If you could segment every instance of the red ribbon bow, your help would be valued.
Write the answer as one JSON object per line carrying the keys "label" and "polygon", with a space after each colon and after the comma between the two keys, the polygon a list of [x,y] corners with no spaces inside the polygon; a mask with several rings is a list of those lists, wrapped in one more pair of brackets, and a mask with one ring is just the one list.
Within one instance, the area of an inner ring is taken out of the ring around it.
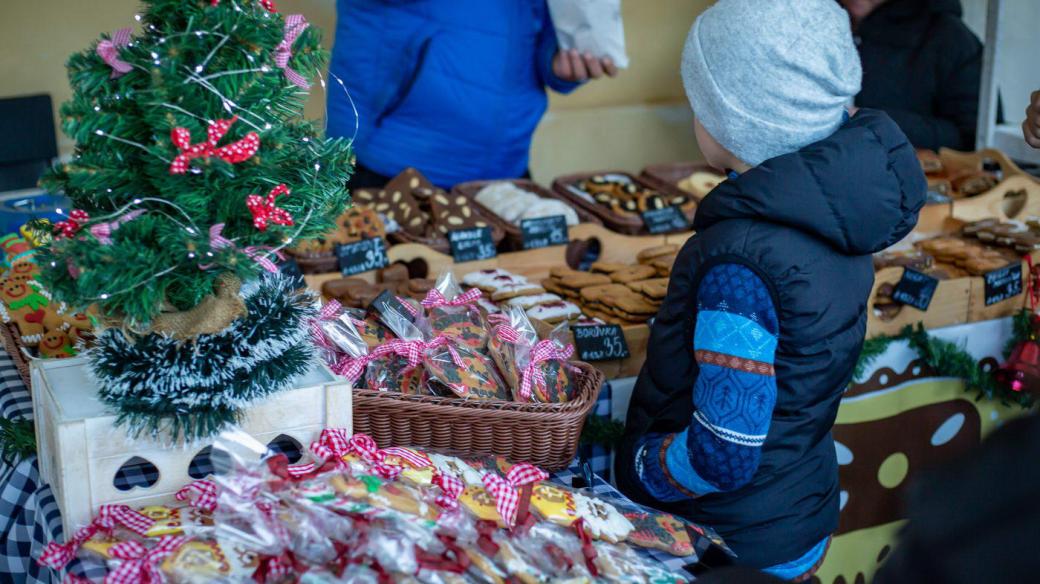
{"label": "red ribbon bow", "polygon": [[429,309],[446,306],[456,307],[468,305],[476,302],[481,298],[482,294],[479,289],[473,288],[462,294],[458,295],[451,300],[448,300],[441,291],[434,288],[429,290],[425,298],[421,302],[422,306]]}
{"label": "red ribbon bow", "polygon": [[111,234],[123,224],[131,221],[144,214],[144,210],[139,209],[126,213],[110,222],[104,223],[98,223],[89,227],[89,232],[103,245],[112,245]]}
{"label": "red ribbon bow", "polygon": [[295,85],[304,89],[309,89],[310,85],[306,79],[288,65],[290,59],[292,55],[292,45],[309,25],[302,14],[292,14],[285,17],[285,26],[283,39],[275,48],[274,60],[277,67],[282,69],[286,78]]}
{"label": "red ribbon bow", "polygon": [[175,498],[179,501],[186,502],[191,506],[204,512],[211,513],[216,509],[217,503],[217,485],[211,481],[207,480],[197,480],[182,488],[175,494]]}
{"label": "red ribbon bow", "polygon": [[122,542],[115,545],[108,551],[113,557],[122,561],[119,566],[107,575],[104,580],[105,584],[158,584],[166,582],[157,565],[165,558],[172,554],[190,539],[185,536],[162,536],[156,546],[149,550],[141,544],[135,541]]}
{"label": "red ribbon bow", "polygon": [[113,33],[110,40],[101,40],[98,44],[96,50],[96,54],[107,64],[113,69],[110,78],[117,78],[127,73],[132,70],[132,65],[120,59],[119,50],[129,45],[131,37],[131,28],[127,27],[118,30]]}
{"label": "red ribbon bow", "polygon": [[593,577],[598,577],[598,569],[594,561],[598,554],[593,544],[592,539],[586,528],[585,522],[584,518],[580,518],[572,524],[572,528],[578,536],[582,546],[582,552],[586,566]]}
{"label": "red ribbon bow", "polygon": [[187,173],[189,161],[196,158],[216,157],[233,164],[245,161],[252,157],[257,151],[260,145],[259,138],[256,132],[250,132],[238,141],[219,147],[217,145],[227,132],[232,124],[237,120],[237,115],[229,119],[210,121],[207,128],[207,141],[196,144],[191,144],[191,133],[187,128],[175,127],[171,132],[171,140],[180,152],[171,163],[169,171],[172,175]]}
{"label": "red ribbon bow", "polygon": [[68,214],[68,219],[57,222],[53,225],[53,230],[56,235],[71,238],[80,230],[89,219],[89,214],[83,210],[73,209]]}
{"label": "red ribbon bow", "polygon": [[[279,273],[279,269],[276,263],[270,259],[269,255],[273,255],[281,260],[283,257],[281,253],[274,251],[268,246],[248,246],[240,251],[259,265],[265,270],[272,273]],[[222,230],[226,224],[219,223],[210,227],[209,231],[210,241],[210,248],[214,250],[219,250],[228,248],[237,249],[233,242],[222,235]],[[199,265],[203,270],[213,268],[214,264]]]}
{"label": "red ribbon bow", "polygon": [[432,480],[432,484],[439,487],[443,493],[435,498],[435,503],[445,509],[456,509],[459,505],[458,500],[465,487],[464,483],[457,477],[451,474],[442,472],[438,470],[434,474]]}
{"label": "red ribbon bow", "polygon": [[351,451],[357,454],[366,462],[371,465],[376,474],[381,477],[388,480],[393,480],[397,478],[403,470],[400,466],[395,466],[385,463],[386,453],[379,449],[374,439],[365,434],[356,434],[349,439]]}
{"label": "red ribbon bow", "polygon": [[125,505],[102,505],[99,509],[97,515],[90,524],[76,531],[72,539],[63,544],[52,542],[46,546],[37,561],[39,565],[49,567],[56,570],[62,570],[75,556],[76,552],[81,545],[100,531],[111,532],[118,524],[144,537],[154,524],[154,520],[136,511]]}
{"label": "red ribbon bow", "polygon": [[417,469],[429,467],[433,465],[429,458],[424,454],[406,448],[396,447],[391,447],[381,450],[385,455],[397,457],[405,461],[412,467]]}
{"label": "red ribbon bow", "polygon": [[550,478],[546,472],[533,465],[527,463],[515,465],[511,468],[504,478],[493,472],[486,473],[482,478],[485,488],[496,501],[496,508],[508,528],[515,524],[520,502],[519,488],[525,485],[540,482]]}
{"label": "red ribbon bow", "polygon": [[284,209],[275,206],[277,196],[288,195],[292,192],[285,184],[279,184],[271,190],[265,199],[253,193],[247,197],[246,204],[253,217],[253,226],[262,232],[266,230],[269,223],[290,226],[294,224],[291,214]]}
{"label": "red ribbon bow", "polygon": [[544,387],[546,383],[542,370],[537,366],[541,363],[552,360],[557,360],[565,363],[574,354],[574,348],[571,344],[561,349],[552,339],[545,339],[537,343],[530,352],[529,362],[521,373],[520,397],[525,401],[530,400],[532,392],[532,384],[537,382],[539,386]]}
{"label": "red ribbon bow", "polygon": [[338,468],[346,464],[342,458],[351,452],[351,442],[346,430],[338,428],[327,428],[322,430],[318,440],[311,443],[310,448],[313,454],[327,462],[333,461]]}
{"label": "red ribbon bow", "polygon": [[[259,4],[269,12],[274,13],[276,12],[276,8],[274,4],[273,0],[259,0]],[[211,0],[211,6],[217,6],[220,0]]]}

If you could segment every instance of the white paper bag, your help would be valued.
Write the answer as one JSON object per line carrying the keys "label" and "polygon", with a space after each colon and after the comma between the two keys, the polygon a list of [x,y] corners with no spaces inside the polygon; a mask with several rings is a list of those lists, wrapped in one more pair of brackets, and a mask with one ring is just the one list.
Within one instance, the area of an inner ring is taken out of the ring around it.
{"label": "white paper bag", "polygon": [[561,50],[577,49],[581,53],[587,52],[598,57],[610,57],[618,68],[627,68],[628,60],[625,48],[623,23],[621,13],[621,0],[547,0],[556,33],[558,44]]}

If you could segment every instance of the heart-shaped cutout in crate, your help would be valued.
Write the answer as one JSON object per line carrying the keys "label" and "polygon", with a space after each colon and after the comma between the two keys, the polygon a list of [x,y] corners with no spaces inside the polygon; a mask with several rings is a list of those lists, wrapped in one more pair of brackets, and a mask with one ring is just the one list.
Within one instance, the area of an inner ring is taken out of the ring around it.
{"label": "heart-shaped cutout in crate", "polygon": [[160,477],[159,469],[151,462],[139,456],[133,456],[121,465],[115,474],[113,480],[113,486],[119,491],[129,491],[135,488],[150,488],[158,482]]}
{"label": "heart-shaped cutout in crate", "polygon": [[271,452],[284,454],[288,459],[290,463],[297,463],[303,456],[303,448],[299,441],[288,435],[284,434],[280,434],[267,444],[267,449]]}
{"label": "heart-shaped cutout in crate", "polygon": [[198,480],[204,479],[211,475],[221,475],[226,473],[230,467],[230,458],[226,451],[219,449],[215,451],[211,445],[203,448],[193,457],[189,463],[188,473],[191,478]]}

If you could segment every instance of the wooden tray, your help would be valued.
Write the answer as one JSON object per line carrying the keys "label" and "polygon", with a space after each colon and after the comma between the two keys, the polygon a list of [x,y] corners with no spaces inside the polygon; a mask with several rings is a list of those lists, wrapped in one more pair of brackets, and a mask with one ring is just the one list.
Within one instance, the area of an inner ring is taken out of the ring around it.
{"label": "wooden tray", "polygon": [[694,196],[699,201],[701,197],[679,187],[680,181],[699,171],[721,174],[707,164],[696,162],[674,162],[649,165],[642,170],[639,178],[657,189],[670,188],[690,196]]}
{"label": "wooden tray", "polygon": [[602,224],[599,218],[583,208],[575,206],[569,201],[558,196],[553,192],[528,179],[510,179],[506,180],[489,180],[473,181],[457,184],[451,191],[453,195],[461,195],[470,200],[472,206],[478,210],[480,214],[503,230],[505,237],[499,247],[503,252],[523,250],[523,239],[521,227],[505,220],[475,199],[476,194],[487,185],[498,182],[509,182],[522,189],[543,198],[562,200],[574,209],[581,223],[587,223]]}
{"label": "wooden tray", "polygon": [[[656,190],[667,196],[691,196],[690,194],[670,185],[661,185],[657,186],[650,184],[628,172],[611,170],[577,173],[558,177],[553,181],[552,190],[560,198],[568,202],[577,209],[581,209],[595,216],[609,229],[627,235],[649,235],[641,217],[622,215],[613,212],[602,205],[586,199],[572,191],[570,187],[581,181],[597,175],[619,175],[627,177],[633,182],[641,187]],[[695,209],[687,214],[687,219],[692,222]]]}

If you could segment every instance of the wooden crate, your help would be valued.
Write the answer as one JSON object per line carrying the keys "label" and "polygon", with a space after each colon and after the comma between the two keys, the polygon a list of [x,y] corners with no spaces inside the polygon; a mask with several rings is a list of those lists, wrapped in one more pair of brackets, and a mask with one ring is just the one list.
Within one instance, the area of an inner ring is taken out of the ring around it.
{"label": "wooden crate", "polygon": [[977,196],[953,201],[952,217],[967,222],[993,217],[1004,221],[1011,220],[1023,221],[1029,218],[1040,216],[1040,182],[1027,174],[1018,174],[1005,178],[991,190]]}
{"label": "wooden crate", "polygon": [[914,307],[906,305],[902,306],[894,316],[885,318],[875,312],[873,307],[879,288],[886,284],[895,285],[902,278],[904,267],[890,267],[876,272],[874,285],[869,298],[867,313],[867,338],[897,335],[908,325],[915,326],[920,322],[928,329],[969,322],[969,308],[972,292],[972,280],[982,278],[960,278],[940,281],[932,298],[927,311],[922,311]]}
{"label": "wooden crate", "polygon": [[[190,462],[208,443],[176,444],[170,439],[130,439],[97,397],[97,388],[82,357],[55,361],[35,360],[31,366],[33,406],[41,478],[50,485],[62,514],[64,533],[69,534],[89,521],[101,504],[120,503],[136,506],[171,502],[177,490],[194,480],[188,474]],[[248,409],[241,428],[265,445],[283,434],[291,437],[304,448],[317,438],[323,427],[352,428],[351,392],[348,384],[339,380],[324,366],[320,365],[297,380],[296,387],[276,394]],[[125,464],[137,456],[158,467],[159,480],[150,486],[136,486],[127,491],[118,490],[113,483],[116,475]]]}

